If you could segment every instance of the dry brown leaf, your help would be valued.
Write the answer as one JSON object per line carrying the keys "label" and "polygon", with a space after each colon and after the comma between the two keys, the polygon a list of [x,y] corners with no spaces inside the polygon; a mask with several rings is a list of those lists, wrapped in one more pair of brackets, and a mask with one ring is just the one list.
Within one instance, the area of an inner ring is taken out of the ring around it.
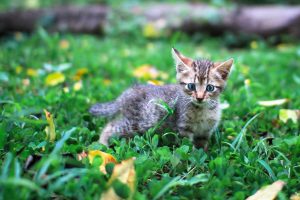
{"label": "dry brown leaf", "polygon": [[253,195],[247,198],[246,200],[271,200],[275,199],[278,194],[282,189],[286,182],[279,180],[270,185],[263,187],[259,190]]}

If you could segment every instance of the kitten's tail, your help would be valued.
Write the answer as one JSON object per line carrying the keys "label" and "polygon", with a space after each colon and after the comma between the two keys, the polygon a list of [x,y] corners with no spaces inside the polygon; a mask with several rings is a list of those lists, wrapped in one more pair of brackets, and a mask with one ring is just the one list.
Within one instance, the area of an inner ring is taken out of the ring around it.
{"label": "kitten's tail", "polygon": [[98,103],[90,107],[89,111],[92,115],[99,116],[110,117],[115,115],[119,111],[120,107],[116,101],[112,101],[114,102],[100,103]]}

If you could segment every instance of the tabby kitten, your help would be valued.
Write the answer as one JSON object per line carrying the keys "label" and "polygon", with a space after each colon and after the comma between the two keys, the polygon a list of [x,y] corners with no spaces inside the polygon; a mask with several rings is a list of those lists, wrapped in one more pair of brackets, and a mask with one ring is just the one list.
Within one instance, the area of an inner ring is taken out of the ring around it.
{"label": "tabby kitten", "polygon": [[219,95],[224,89],[233,62],[233,58],[223,62],[213,62],[209,60],[193,60],[183,55],[177,50],[173,48],[172,54],[176,64],[177,78],[178,83],[163,86],[145,85],[138,85],[124,91],[115,101],[95,104],[89,110],[91,114],[98,116],[114,117],[104,128],[100,137],[100,143],[107,145],[110,137],[114,135],[125,136],[131,136],[135,133],[143,133],[160,122],[167,114],[167,112],[159,103],[161,100],[165,102],[174,110],[174,114],[169,116],[164,122],[155,132],[162,132],[167,129],[177,132],[183,136],[189,137],[197,148],[201,147],[206,149],[209,138],[219,123],[221,115],[221,111],[219,103]]}

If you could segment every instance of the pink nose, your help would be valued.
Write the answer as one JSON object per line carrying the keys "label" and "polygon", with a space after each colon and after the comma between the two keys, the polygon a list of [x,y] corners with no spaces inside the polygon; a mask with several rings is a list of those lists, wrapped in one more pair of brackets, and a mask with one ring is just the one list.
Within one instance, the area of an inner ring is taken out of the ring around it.
{"label": "pink nose", "polygon": [[197,97],[197,99],[196,97],[197,101],[202,102],[204,98],[201,98]]}

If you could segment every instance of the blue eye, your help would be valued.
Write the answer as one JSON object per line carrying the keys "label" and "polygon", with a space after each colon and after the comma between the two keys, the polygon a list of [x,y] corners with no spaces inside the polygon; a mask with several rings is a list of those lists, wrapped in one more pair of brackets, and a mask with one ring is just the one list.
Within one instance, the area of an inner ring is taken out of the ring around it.
{"label": "blue eye", "polygon": [[188,90],[193,91],[197,90],[196,89],[196,87],[194,83],[188,83],[186,86]]}
{"label": "blue eye", "polygon": [[206,91],[210,92],[214,91],[215,87],[213,85],[209,84],[208,84],[206,88]]}

